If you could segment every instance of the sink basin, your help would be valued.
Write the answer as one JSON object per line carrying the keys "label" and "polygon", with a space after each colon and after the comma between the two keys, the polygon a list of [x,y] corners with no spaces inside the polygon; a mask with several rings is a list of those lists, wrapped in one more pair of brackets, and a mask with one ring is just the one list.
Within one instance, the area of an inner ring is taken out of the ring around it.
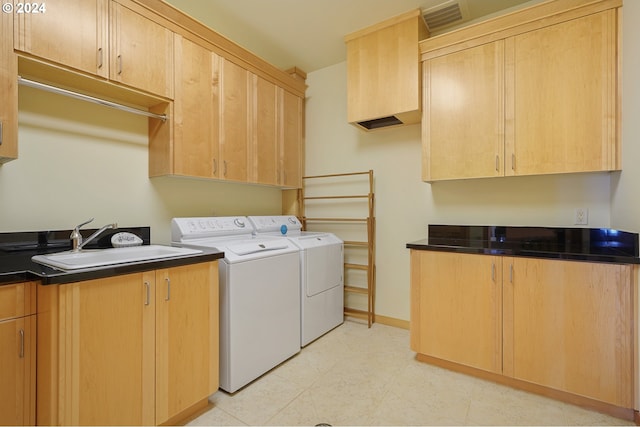
{"label": "sink basin", "polygon": [[65,270],[71,270],[89,268],[94,268],[111,265],[179,257],[197,254],[203,252],[201,250],[159,245],[145,245],[141,246],[124,248],[115,248],[92,250],[85,250],[78,252],[73,252],[69,251],[43,255],[37,255],[32,257],[33,261],[45,265]]}

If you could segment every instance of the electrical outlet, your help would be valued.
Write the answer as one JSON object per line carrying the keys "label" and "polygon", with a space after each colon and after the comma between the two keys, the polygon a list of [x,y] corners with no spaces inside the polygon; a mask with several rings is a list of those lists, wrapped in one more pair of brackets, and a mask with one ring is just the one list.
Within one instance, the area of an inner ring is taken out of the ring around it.
{"label": "electrical outlet", "polygon": [[576,208],[575,210],[574,223],[576,225],[587,225],[588,223],[588,209],[586,208]]}

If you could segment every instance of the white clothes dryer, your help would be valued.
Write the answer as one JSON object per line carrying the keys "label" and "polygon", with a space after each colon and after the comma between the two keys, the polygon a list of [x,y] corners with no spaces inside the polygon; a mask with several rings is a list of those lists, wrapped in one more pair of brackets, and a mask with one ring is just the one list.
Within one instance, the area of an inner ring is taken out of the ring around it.
{"label": "white clothes dryer", "polygon": [[344,322],[344,245],[342,240],[333,233],[301,231],[302,225],[295,216],[248,216],[259,236],[278,236],[288,239],[300,248],[300,262],[301,332],[300,341],[302,347],[308,344]]}
{"label": "white clothes dryer", "polygon": [[256,236],[250,223],[246,217],[202,217],[198,218],[173,218],[171,224],[173,245],[196,248],[216,248],[225,254],[219,262],[220,314],[220,387],[231,394],[300,351],[300,278],[299,248],[288,240],[266,235]]}

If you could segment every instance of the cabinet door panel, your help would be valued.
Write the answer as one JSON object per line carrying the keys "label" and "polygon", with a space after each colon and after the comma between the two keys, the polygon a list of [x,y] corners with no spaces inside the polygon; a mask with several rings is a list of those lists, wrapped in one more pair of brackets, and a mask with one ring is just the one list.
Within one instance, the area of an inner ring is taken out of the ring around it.
{"label": "cabinet door panel", "polygon": [[[154,425],[154,392],[155,324],[153,298],[154,277],[145,273],[128,275],[64,285],[60,285],[60,323],[59,360],[66,373],[60,379],[60,425]],[[150,298],[147,306],[147,291]]]}
{"label": "cabinet door panel", "polygon": [[248,177],[247,171],[249,126],[248,116],[249,76],[248,71],[228,60],[221,58],[221,103],[220,108],[221,120],[220,124],[221,164],[221,178],[246,182]]}
{"label": "cabinet door panel", "polygon": [[304,110],[303,99],[282,89],[280,92],[281,102],[281,135],[280,139],[281,149],[281,182],[283,186],[293,188],[300,188],[302,185],[302,164],[304,141]]}
{"label": "cabinet door panel", "polygon": [[17,79],[18,75],[17,58],[13,50],[13,15],[5,13],[0,13],[0,86],[2,89],[2,103],[0,103],[0,164],[17,158],[18,154],[18,98]]}
{"label": "cabinet door panel", "polygon": [[131,10],[117,3],[111,2],[111,39],[112,43],[110,59],[110,79],[169,98],[173,98],[173,39],[174,35],[170,30]]}
{"label": "cabinet door panel", "polygon": [[[521,258],[504,260],[505,269],[513,268],[513,272],[505,273],[504,297],[505,309],[504,362],[506,375],[628,408],[632,407],[633,383],[633,355],[632,330],[633,320],[631,274],[631,266]],[[512,280],[506,280],[508,273]]]}
{"label": "cabinet door panel", "polygon": [[254,165],[255,175],[254,181],[263,184],[278,185],[278,146],[277,141],[279,112],[278,111],[278,91],[276,85],[258,76],[252,75],[254,99],[254,116],[252,122],[252,126],[254,137],[254,157],[253,161]]}
{"label": "cabinet door panel", "polygon": [[107,33],[108,11],[108,0],[52,0],[38,3],[44,5],[47,9],[42,13],[31,13],[15,14],[16,26],[14,43],[15,48],[39,57],[76,69],[108,78],[108,40]]}
{"label": "cabinet door panel", "polygon": [[157,390],[156,413],[156,423],[163,423],[216,391],[218,387],[218,276],[217,261],[162,270],[157,272],[156,319],[156,382]]}
{"label": "cabinet door panel", "polygon": [[175,90],[176,94],[174,105],[174,174],[209,178],[217,176],[218,142],[219,131],[218,124],[219,117],[218,108],[218,102],[217,55],[181,36],[176,36]]}
{"label": "cabinet door panel", "polygon": [[35,345],[34,347],[35,319],[33,315],[0,322],[0,374],[0,425],[35,425],[35,400],[34,396],[35,390]]}
{"label": "cabinet door panel", "polygon": [[424,63],[424,83],[425,97],[423,123],[423,179],[428,181],[442,179],[503,176],[504,129],[504,41],[497,41],[429,60]]}
{"label": "cabinet door panel", "polygon": [[515,37],[509,43],[506,67],[511,70],[507,89],[515,97],[507,101],[508,141],[507,152],[514,155],[516,163],[507,169],[507,173],[519,175],[610,170],[617,168],[616,141],[616,46],[616,11],[609,10],[523,34]]}
{"label": "cabinet door panel", "polygon": [[481,255],[457,254],[413,250],[411,254],[411,348],[416,352],[497,373],[502,371],[502,271],[500,258]]}

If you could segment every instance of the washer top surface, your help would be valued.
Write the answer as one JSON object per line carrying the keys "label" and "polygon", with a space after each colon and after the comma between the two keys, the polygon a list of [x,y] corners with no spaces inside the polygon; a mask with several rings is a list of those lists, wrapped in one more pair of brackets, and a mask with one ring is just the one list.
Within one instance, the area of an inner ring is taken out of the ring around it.
{"label": "washer top surface", "polygon": [[246,217],[194,217],[190,218],[172,218],[172,244],[179,246],[198,248],[215,248],[225,253],[225,260],[229,262],[238,262],[261,258],[299,251],[298,247],[286,239],[270,235],[254,235],[254,229]]}
{"label": "washer top surface", "polygon": [[256,231],[258,236],[263,235],[267,235],[285,237],[290,239],[302,249],[332,244],[341,244],[344,242],[334,234],[329,232],[301,231],[302,225],[296,216],[249,216],[248,218]]}

